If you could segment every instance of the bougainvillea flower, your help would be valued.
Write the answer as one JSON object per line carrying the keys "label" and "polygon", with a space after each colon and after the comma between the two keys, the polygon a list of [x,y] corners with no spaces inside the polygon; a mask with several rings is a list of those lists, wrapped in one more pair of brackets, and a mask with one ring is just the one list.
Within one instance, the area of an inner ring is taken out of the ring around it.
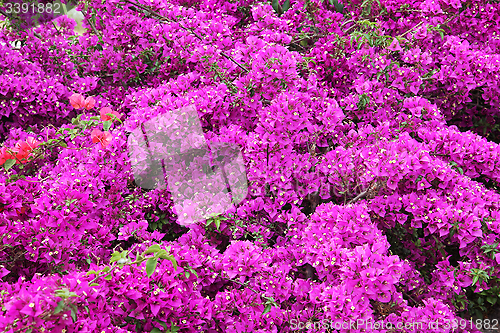
{"label": "bougainvillea flower", "polygon": [[94,106],[96,102],[94,98],[90,96],[85,99],[81,94],[76,93],[71,96],[70,97],[70,104],[76,109],[84,108],[88,110],[92,109]]}
{"label": "bougainvillea flower", "polygon": [[107,148],[105,147],[109,144],[113,137],[108,131],[104,132],[98,129],[94,129],[91,133],[91,136],[92,140],[94,143],[101,142],[103,148]]}
{"label": "bougainvillea flower", "polygon": [[15,158],[12,154],[7,151],[7,147],[4,147],[0,149],[0,165],[2,165],[9,159],[13,159]]}
{"label": "bougainvillea flower", "polygon": [[9,274],[10,272],[10,271],[6,269],[3,265],[0,265],[0,279]]}
{"label": "bougainvillea flower", "polygon": [[27,137],[29,138],[25,141],[18,141],[15,146],[13,150],[15,153],[16,162],[17,164],[22,163],[26,163],[29,156],[32,150],[39,146],[41,143],[34,138],[32,137]]}
{"label": "bougainvillea flower", "polygon": [[15,146],[15,151],[19,151],[21,150],[25,151],[30,152],[34,149],[38,147],[41,143],[41,142],[32,137],[28,137],[26,141],[18,141],[18,142]]}
{"label": "bougainvillea flower", "polygon": [[119,119],[120,119],[122,115],[108,107],[104,107],[100,110],[100,114],[101,120],[105,121],[112,120],[113,118],[113,117],[108,115],[108,114],[112,114],[115,117]]}
{"label": "bougainvillea flower", "polygon": [[85,109],[89,110],[93,108],[96,102],[94,98],[90,96],[85,99],[85,101],[84,105]]}
{"label": "bougainvillea flower", "polygon": [[70,104],[74,107],[72,108],[78,109],[83,108],[85,103],[85,98],[80,94],[79,94],[76,93],[69,97]]}
{"label": "bougainvillea flower", "polygon": [[397,39],[395,37],[394,39],[388,48],[389,50],[394,51],[402,51],[402,48],[401,48],[399,43]]}

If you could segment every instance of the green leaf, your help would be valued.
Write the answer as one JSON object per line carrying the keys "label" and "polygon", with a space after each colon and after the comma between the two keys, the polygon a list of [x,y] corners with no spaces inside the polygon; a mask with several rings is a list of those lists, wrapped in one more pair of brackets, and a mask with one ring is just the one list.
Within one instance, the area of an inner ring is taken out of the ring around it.
{"label": "green leaf", "polygon": [[121,257],[121,253],[116,251],[112,254],[111,260],[110,258],[110,263],[112,263],[119,260]]}
{"label": "green leaf", "polygon": [[112,122],[113,121],[109,120],[107,122],[106,120],[103,124],[103,127],[104,131],[108,131],[111,126]]}
{"label": "green leaf", "polygon": [[279,13],[279,4],[278,0],[272,0],[272,6],[276,13]]}
{"label": "green leaf", "polygon": [[290,0],[286,0],[283,5],[283,11],[286,12],[289,10],[290,6]]}
{"label": "green leaf", "polygon": [[173,256],[169,256],[169,258],[165,258],[172,262],[174,269],[175,270],[177,270],[178,265],[177,264],[176,260]]}
{"label": "green leaf", "polygon": [[89,118],[92,120],[100,120],[100,117],[98,116],[93,116]]}
{"label": "green leaf", "polygon": [[170,330],[168,330],[172,333],[174,333],[178,332],[180,328],[175,324],[173,323],[171,323]]}
{"label": "green leaf", "polygon": [[109,281],[110,280],[112,279],[112,274],[110,274],[106,276],[105,275],[104,279]]}
{"label": "green leaf", "polygon": [[269,302],[271,302],[271,304],[277,307],[278,307],[278,305],[275,301],[273,297],[268,297]]}
{"label": "green leaf", "polygon": [[371,14],[372,4],[370,4],[367,11],[367,15],[370,15]]}
{"label": "green leaf", "polygon": [[338,2],[338,0],[333,0],[329,3],[332,4],[335,8],[335,10],[339,13],[343,14],[344,10],[344,6],[343,4]]}
{"label": "green leaf", "polygon": [[472,285],[475,285],[476,283],[477,281],[478,283],[479,277],[480,276],[475,275],[473,278]]}
{"label": "green leaf", "polygon": [[492,296],[488,296],[487,299],[488,302],[493,305],[497,302],[497,298]]}
{"label": "green leaf", "polygon": [[167,326],[166,323],[158,319],[154,318],[152,319],[157,322],[166,330],[167,330]]}
{"label": "green leaf", "polygon": [[150,333],[161,333],[161,331],[157,328],[153,328]]}
{"label": "green leaf", "polygon": [[4,169],[7,171],[13,166],[15,165],[16,161],[15,159],[7,159],[4,164]]}
{"label": "green leaf", "polygon": [[269,312],[270,312],[271,308],[272,308],[272,304],[268,304],[265,309],[264,308],[263,314],[265,314]]}
{"label": "green leaf", "polygon": [[70,304],[71,310],[71,317],[74,323],[75,322],[77,321],[77,310],[76,306],[72,304],[71,306]]}
{"label": "green leaf", "polygon": [[483,319],[483,314],[481,310],[477,309],[475,309],[476,317],[481,320]]}
{"label": "green leaf", "polygon": [[153,244],[155,245],[152,245],[143,253],[146,254],[158,252],[163,249],[161,249],[161,247],[157,244]]}
{"label": "green leaf", "polygon": [[111,260],[110,258],[110,263],[112,263],[121,259],[122,257],[122,253],[115,251],[112,255]]}
{"label": "green leaf", "polygon": [[57,306],[54,310],[54,314],[56,314],[64,310],[65,306],[64,301],[62,300],[60,301],[59,301]]}
{"label": "green leaf", "polygon": [[190,271],[191,272],[198,278],[199,278],[198,274],[196,272],[193,268],[190,267],[188,268]]}
{"label": "green leaf", "polygon": [[220,219],[215,219],[215,224],[218,231],[220,231],[220,223],[221,223]]}
{"label": "green leaf", "polygon": [[154,272],[156,268],[157,264],[157,258],[151,258],[147,260],[146,265],[146,272],[148,277],[152,277],[151,276]]}
{"label": "green leaf", "polygon": [[170,256],[167,252],[167,251],[162,249],[162,250],[157,253],[157,257],[163,259],[169,259],[170,257]]}
{"label": "green leaf", "polygon": [[88,286],[99,286],[99,284],[97,283],[92,283]]}

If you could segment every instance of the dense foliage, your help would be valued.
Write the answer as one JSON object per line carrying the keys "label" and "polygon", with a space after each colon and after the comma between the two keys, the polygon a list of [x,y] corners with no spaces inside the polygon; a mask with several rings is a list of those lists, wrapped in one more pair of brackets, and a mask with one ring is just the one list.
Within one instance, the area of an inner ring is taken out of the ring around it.
{"label": "dense foliage", "polygon": [[[74,34],[75,21],[63,16],[43,26],[19,30],[6,18],[0,31],[0,165],[0,250],[0,332],[289,332],[309,324],[307,332],[429,332],[429,322],[440,332],[478,332],[468,316],[484,317],[500,297],[500,124],[500,42],[498,1],[474,0],[353,0],[349,2],[308,0],[271,1],[85,0],[78,7],[84,14],[85,35]],[[192,224],[179,223],[170,189],[142,189],[134,179],[127,143],[131,131],[157,115],[191,105],[195,107],[208,143],[229,142],[242,147],[249,189],[247,198],[226,213]],[[358,324],[369,321],[386,323],[385,329]],[[424,322],[424,327],[405,328],[398,324]]]}

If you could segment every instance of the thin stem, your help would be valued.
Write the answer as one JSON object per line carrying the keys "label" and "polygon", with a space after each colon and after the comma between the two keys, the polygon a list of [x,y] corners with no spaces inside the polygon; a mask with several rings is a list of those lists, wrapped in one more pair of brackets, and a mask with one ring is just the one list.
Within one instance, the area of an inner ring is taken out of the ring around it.
{"label": "thin stem", "polygon": [[372,181],[366,190],[361,193],[353,199],[348,202],[347,204],[349,205],[354,203],[366,197],[368,193],[372,188],[373,182],[375,181]]}
{"label": "thin stem", "polygon": [[98,31],[94,25],[91,19],[87,15],[88,13],[87,12],[83,12],[84,14],[87,18],[87,20],[91,26],[95,34],[95,35],[99,36],[103,37],[102,36]]}
{"label": "thin stem", "polygon": [[58,34],[62,34],[61,33],[58,29],[55,23],[53,22],[55,21],[51,21],[54,27]]}
{"label": "thin stem", "polygon": [[402,293],[415,303],[416,306],[418,303],[417,301],[413,299],[410,295],[403,291]]}
{"label": "thin stem", "polygon": [[350,19],[346,21],[341,24],[340,27],[341,28],[345,25],[349,23],[355,21],[352,19]]}
{"label": "thin stem", "polygon": [[[254,289],[250,287],[248,287],[248,285],[237,280],[231,279],[226,277],[225,279],[227,279],[227,280],[241,285],[247,288],[257,294],[259,295],[261,294]],[[263,297],[265,297],[264,295]]]}
{"label": "thin stem", "polygon": [[24,179],[24,181],[31,182],[42,182],[50,178],[51,179],[53,179],[49,176],[46,177],[42,179],[36,180],[30,180]]}
{"label": "thin stem", "polygon": [[423,21],[420,22],[412,28],[407,31],[399,36],[400,37],[402,37],[410,32],[411,32],[420,26],[425,22]]}

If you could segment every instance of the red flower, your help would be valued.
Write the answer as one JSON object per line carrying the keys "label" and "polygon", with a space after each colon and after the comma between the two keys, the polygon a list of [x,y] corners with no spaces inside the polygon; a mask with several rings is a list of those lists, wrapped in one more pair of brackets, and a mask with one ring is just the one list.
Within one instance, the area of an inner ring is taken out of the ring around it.
{"label": "red flower", "polygon": [[94,106],[96,102],[94,98],[90,96],[91,97],[87,97],[85,101],[85,108],[88,110],[92,109]]}
{"label": "red flower", "polygon": [[0,149],[0,165],[2,165],[7,161],[5,160],[11,159],[15,159],[15,157],[7,151],[7,147],[4,147]]}
{"label": "red flower", "polygon": [[112,120],[113,118],[113,117],[108,115],[108,114],[112,114],[115,117],[119,119],[120,119],[122,115],[108,107],[103,107],[100,111],[101,120],[105,121]]}
{"label": "red flower", "polygon": [[41,143],[41,142],[30,136],[30,137],[26,138],[28,139],[24,142],[18,142],[16,145],[16,147],[20,147],[22,149],[30,152],[34,149],[38,147]]}
{"label": "red flower", "polygon": [[104,132],[98,129],[94,129],[91,133],[91,136],[92,140],[94,143],[101,142],[101,143],[104,149],[109,144],[113,137],[108,131]]}
{"label": "red flower", "polygon": [[85,100],[84,97],[80,94],[76,93],[69,97],[70,103],[75,109],[77,109],[84,108],[88,110],[92,109],[94,106],[96,102],[94,98],[92,97],[87,97]]}
{"label": "red flower", "polygon": [[13,150],[15,153],[16,162],[17,164],[22,163],[26,163],[29,156],[32,150],[39,146],[41,143],[34,138],[32,137],[27,137],[29,138],[25,141],[18,141],[15,146]]}
{"label": "red flower", "polygon": [[84,97],[80,94],[74,93],[69,99],[70,103],[75,109],[79,109],[84,107],[85,101]]}

